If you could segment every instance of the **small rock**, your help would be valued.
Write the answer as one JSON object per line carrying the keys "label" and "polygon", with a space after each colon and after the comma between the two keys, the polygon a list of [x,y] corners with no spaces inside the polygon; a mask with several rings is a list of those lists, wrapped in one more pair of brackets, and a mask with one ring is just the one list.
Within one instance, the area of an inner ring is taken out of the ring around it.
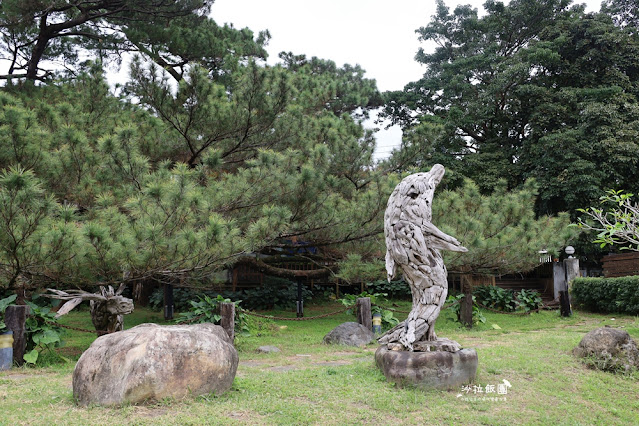
{"label": "small rock", "polygon": [[636,344],[627,331],[616,328],[608,327],[601,327],[586,334],[577,347],[573,350],[573,354],[579,357],[586,358],[589,364],[599,369],[609,371],[628,371],[634,368],[639,368],[639,350]]}
{"label": "small rock", "polygon": [[325,336],[323,340],[325,344],[340,344],[352,346],[364,346],[370,343],[374,338],[373,332],[357,322],[347,322],[339,325]]}
{"label": "small rock", "polygon": [[267,345],[268,346],[261,346],[257,348],[257,352],[262,353],[270,353],[281,352],[281,350],[275,346],[271,346]]}

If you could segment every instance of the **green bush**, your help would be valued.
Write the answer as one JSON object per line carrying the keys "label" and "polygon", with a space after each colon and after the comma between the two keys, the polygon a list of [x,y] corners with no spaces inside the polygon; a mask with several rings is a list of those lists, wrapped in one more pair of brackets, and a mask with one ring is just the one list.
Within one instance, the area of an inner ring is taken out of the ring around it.
{"label": "green bush", "polygon": [[344,297],[338,300],[344,305],[351,308],[346,313],[350,315],[357,315],[355,307],[357,302],[357,299],[366,297],[370,298],[371,304],[371,314],[375,314],[377,313],[381,315],[382,326],[382,330],[385,331],[397,325],[400,321],[394,315],[392,311],[384,309],[377,304],[382,303],[387,303],[386,297],[387,295],[383,293],[378,293],[372,294],[365,292],[358,295],[344,295]]}
{"label": "green bush", "polygon": [[53,348],[63,346],[62,335],[63,330],[57,323],[54,312],[51,312],[50,307],[43,307],[27,301],[26,303],[30,308],[30,314],[26,322],[26,327],[27,342],[26,351],[23,358],[28,364],[37,364],[40,353],[44,351],[55,355]]}
{"label": "green bush", "polygon": [[[185,312],[190,310],[193,303],[205,297],[214,299],[219,296],[233,300],[243,300],[242,306],[246,309],[253,310],[288,309],[295,309],[297,299],[297,284],[290,280],[274,277],[265,277],[264,281],[262,286],[236,292],[212,290],[202,290],[187,288],[174,288],[173,292],[174,308],[175,312]],[[161,311],[164,306],[164,297],[163,288],[154,290],[149,300],[149,307],[156,310]],[[314,293],[305,286],[302,290],[302,297],[305,302],[311,301]]]}
{"label": "green bush", "polygon": [[[246,309],[255,310],[286,309],[293,309],[296,307],[297,295],[297,284],[291,281],[281,278],[269,277],[264,279],[263,286],[243,291],[238,297],[243,301],[243,305]],[[312,291],[303,286],[302,293],[302,297],[305,302],[310,301],[313,296]]]}
{"label": "green bush", "polygon": [[14,294],[8,297],[7,297],[0,300],[0,333],[1,333],[7,330],[6,326],[4,322],[4,313],[7,307],[13,303],[16,299],[17,295]]}
{"label": "green bush", "polygon": [[[449,319],[461,323],[460,313],[461,311],[461,304],[464,298],[464,294],[459,294],[455,296],[449,295],[445,305],[450,305],[445,309],[450,309],[453,313],[455,317]],[[476,296],[472,296],[473,302],[473,306],[472,319],[474,325],[478,325],[486,322],[486,318],[481,311],[476,302],[477,300]]]}
{"label": "green bush", "polygon": [[186,323],[190,324],[203,323],[207,323],[220,324],[221,318],[219,310],[220,303],[234,303],[236,307],[235,312],[235,331],[239,334],[245,334],[249,333],[246,314],[242,313],[239,307],[240,301],[233,301],[218,294],[214,299],[204,294],[204,296],[197,296],[198,300],[189,302],[191,306],[188,311],[180,313],[178,317],[175,321],[177,324]]}
{"label": "green bush", "polygon": [[521,307],[527,312],[529,311],[538,309],[542,302],[542,298],[536,290],[524,290],[519,291],[516,296],[518,304]]}
{"label": "green bush", "polygon": [[520,308],[527,312],[538,309],[542,302],[542,298],[536,290],[522,290],[518,292],[511,290],[502,288],[495,286],[480,286],[473,289],[473,295],[480,304],[490,308],[507,312],[512,312]]}
{"label": "green bush", "polygon": [[639,315],[639,276],[628,276],[630,277],[608,278],[578,278],[573,281],[571,293],[575,303],[585,310],[602,313],[622,313],[634,315]]}
{"label": "green bush", "polygon": [[[200,297],[206,294],[212,297],[216,296],[208,293],[205,293],[199,290],[187,288],[173,288],[173,301],[174,311],[179,312],[183,312],[189,310],[191,307],[191,301],[196,301]],[[160,312],[164,309],[164,288],[158,288],[153,292],[149,298],[149,307]]]}
{"label": "green bush", "polygon": [[[26,302],[30,309],[30,313],[27,319],[25,327],[27,342],[24,359],[29,364],[37,364],[41,351],[46,351],[50,353],[54,353],[53,348],[62,346],[62,328],[57,325],[57,321],[54,314],[49,307],[43,307],[31,302]],[[12,304],[17,299],[16,295],[13,295],[0,300],[0,332],[6,331],[6,325],[3,320],[4,313],[7,307]]]}
{"label": "green bush", "polygon": [[507,312],[511,312],[515,311],[518,305],[514,292],[510,290],[495,286],[482,286],[474,288],[473,295],[480,304],[490,308]]}

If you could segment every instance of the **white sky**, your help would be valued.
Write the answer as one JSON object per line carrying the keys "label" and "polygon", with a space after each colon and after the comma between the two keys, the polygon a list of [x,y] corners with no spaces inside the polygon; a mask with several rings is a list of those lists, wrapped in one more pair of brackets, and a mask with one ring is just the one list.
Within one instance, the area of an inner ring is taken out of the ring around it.
{"label": "white sky", "polygon": [[[405,84],[420,78],[425,70],[413,59],[420,46],[415,30],[428,24],[437,7],[434,0],[335,0],[313,1],[287,0],[215,0],[211,16],[218,24],[231,23],[237,28],[248,27],[256,33],[267,28],[272,37],[268,47],[269,63],[277,63],[279,52],[286,51],[333,60],[340,66],[346,63],[353,65],[358,64],[366,71],[366,76],[376,80],[379,90],[401,90]],[[401,139],[401,132],[398,127],[377,133],[378,147],[376,153],[377,158],[387,157],[392,148],[399,146]],[[446,5],[452,10],[459,4],[471,4],[482,13],[484,0],[445,0]],[[600,7],[601,0],[574,1],[574,3],[587,3],[587,11],[597,11]]]}

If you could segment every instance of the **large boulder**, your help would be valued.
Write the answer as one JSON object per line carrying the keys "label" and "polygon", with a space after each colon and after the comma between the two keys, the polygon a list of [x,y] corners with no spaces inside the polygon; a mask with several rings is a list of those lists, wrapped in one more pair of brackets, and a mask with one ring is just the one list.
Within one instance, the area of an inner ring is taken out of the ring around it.
{"label": "large boulder", "polygon": [[589,365],[602,370],[611,371],[628,371],[635,368],[639,368],[639,350],[635,342],[626,331],[617,328],[603,327],[591,331],[585,335],[579,344],[573,351],[574,355],[584,358]]}
{"label": "large boulder", "polygon": [[357,322],[347,322],[339,325],[330,332],[324,337],[324,343],[331,344],[340,344],[352,346],[362,346],[366,345],[372,341],[374,337],[373,332]]}
{"label": "large boulder", "polygon": [[73,373],[73,394],[79,405],[97,404],[110,406],[128,403],[134,404],[150,400],[160,400],[166,398],[179,398],[213,393],[221,394],[230,388],[234,379],[239,361],[238,354],[227,334],[222,327],[211,324],[161,326],[154,324],[143,324],[127,330],[99,337],[80,357]]}

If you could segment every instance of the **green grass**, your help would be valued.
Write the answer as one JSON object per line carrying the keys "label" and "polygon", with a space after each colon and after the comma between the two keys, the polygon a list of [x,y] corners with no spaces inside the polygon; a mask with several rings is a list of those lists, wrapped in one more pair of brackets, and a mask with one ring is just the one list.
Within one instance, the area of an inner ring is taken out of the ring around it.
{"label": "green grass", "polygon": [[[412,388],[399,388],[388,382],[374,364],[375,344],[364,348],[323,345],[322,337],[340,323],[355,320],[346,314],[308,321],[275,321],[274,326],[262,321],[262,328],[249,337],[239,336],[236,343],[240,356],[240,364],[232,389],[222,396],[207,395],[178,401],[168,400],[145,405],[114,408],[78,408],[72,401],[71,375],[74,363],[53,365],[43,368],[22,368],[0,373],[0,410],[3,414],[2,424],[323,424],[595,424],[632,424],[637,422],[639,385],[638,375],[614,375],[589,369],[570,353],[586,332],[606,324],[623,327],[635,338],[639,340],[639,318],[627,316],[608,316],[577,312],[571,318],[561,319],[556,312],[543,312],[526,316],[485,313],[488,322],[471,330],[460,328],[445,311],[438,321],[438,335],[456,340],[466,347],[475,348],[480,358],[476,384],[496,385],[507,379],[512,385],[503,401],[463,400],[473,396],[472,392],[458,399],[461,390],[427,392]],[[69,332],[66,337],[66,347],[59,350],[74,361],[96,337],[87,333]],[[125,321],[127,328],[143,322],[162,322],[161,314],[137,308]],[[64,317],[63,323],[77,327],[92,328],[88,312],[81,311]],[[338,304],[305,307],[307,317],[340,309]],[[282,352],[273,354],[259,354],[254,350],[261,345],[277,345]],[[271,314],[293,317],[294,313],[278,311]],[[399,308],[408,310],[408,303],[402,303]],[[493,329],[491,324],[499,324],[501,330]]]}

